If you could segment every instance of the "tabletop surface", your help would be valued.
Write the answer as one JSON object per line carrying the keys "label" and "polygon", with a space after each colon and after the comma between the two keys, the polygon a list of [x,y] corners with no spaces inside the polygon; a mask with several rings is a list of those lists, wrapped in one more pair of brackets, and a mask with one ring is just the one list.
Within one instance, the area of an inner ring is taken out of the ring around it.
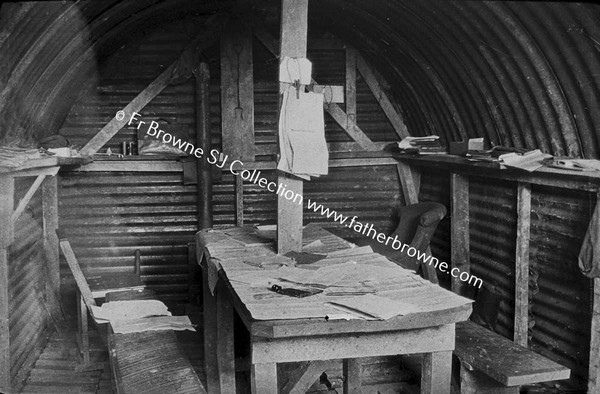
{"label": "tabletop surface", "polygon": [[[204,230],[197,233],[198,261],[206,256],[209,285],[213,291],[219,279],[231,290],[232,300],[238,312],[254,336],[280,337],[333,334],[337,333],[403,330],[450,324],[467,319],[471,312],[471,301],[442,288],[401,267],[372,251],[370,247],[358,247],[315,225],[306,225],[303,231],[303,247],[301,253],[286,256],[278,255],[274,251],[273,232],[259,231],[252,227],[237,227],[219,230]],[[269,290],[274,283],[285,289],[309,290],[318,293],[301,299]]]}

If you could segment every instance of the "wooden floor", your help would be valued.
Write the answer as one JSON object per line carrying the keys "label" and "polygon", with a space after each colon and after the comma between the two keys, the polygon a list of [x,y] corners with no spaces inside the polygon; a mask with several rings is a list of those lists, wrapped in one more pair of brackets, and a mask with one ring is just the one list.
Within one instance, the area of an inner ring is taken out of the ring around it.
{"label": "wooden floor", "polygon": [[[76,328],[74,319],[70,319],[61,329],[60,333],[54,332],[26,381],[22,393],[66,394],[71,393],[87,393],[112,394],[111,376],[106,345],[96,330],[90,329],[91,360],[93,365],[81,371],[81,363],[78,358],[78,347],[76,337]],[[401,363],[397,357],[388,357],[380,360],[363,359],[363,392],[387,394],[404,393],[419,393],[418,377],[400,365],[414,364],[409,369],[418,369],[419,359],[403,359]],[[197,332],[186,331],[177,333],[178,340],[185,351],[202,382],[206,384],[204,364],[203,333],[201,323],[202,319],[200,309],[188,306],[177,313],[186,313],[196,326]],[[237,394],[250,394],[249,360],[246,351],[242,350],[236,364]],[[342,378],[341,363],[335,368],[325,372],[339,393],[341,393]],[[326,384],[315,383],[308,393],[315,394],[323,394],[337,392],[327,390]],[[286,368],[281,368],[280,372],[284,372]],[[242,342],[246,339],[240,338]]]}

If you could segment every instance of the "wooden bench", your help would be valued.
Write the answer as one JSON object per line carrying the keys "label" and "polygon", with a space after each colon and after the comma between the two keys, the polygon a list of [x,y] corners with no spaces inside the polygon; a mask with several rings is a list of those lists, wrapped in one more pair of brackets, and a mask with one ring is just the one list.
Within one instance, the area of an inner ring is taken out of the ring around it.
{"label": "wooden bench", "polygon": [[461,363],[461,393],[519,393],[519,386],[523,385],[569,378],[571,370],[545,357],[471,321],[456,323],[456,341],[454,354],[458,357]]}
{"label": "wooden bench", "polygon": [[[145,394],[149,393],[164,394],[194,393],[205,394],[206,392],[185,353],[179,346],[174,330],[149,331],[120,334],[114,334],[110,324],[105,324],[107,328],[107,336],[110,362],[114,380],[114,388],[117,394]],[[85,310],[91,313],[92,306],[97,306],[89,285],[81,270],[70,244],[66,238],[60,238],[59,244],[77,284]],[[152,292],[145,290],[128,290],[106,293],[106,302],[136,300],[153,298]],[[85,328],[87,331],[87,315],[85,311],[80,319],[86,321]]]}

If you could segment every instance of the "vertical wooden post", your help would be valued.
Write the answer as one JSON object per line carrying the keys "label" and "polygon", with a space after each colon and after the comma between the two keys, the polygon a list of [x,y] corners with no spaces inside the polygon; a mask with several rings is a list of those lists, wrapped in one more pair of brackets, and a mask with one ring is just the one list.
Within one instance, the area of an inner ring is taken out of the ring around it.
{"label": "vertical wooden post", "polygon": [[249,7],[247,11],[240,8],[238,17],[233,18],[222,31],[220,52],[221,58],[221,108],[223,153],[229,155],[230,160],[254,161],[254,102],[253,79],[252,36]]}
{"label": "vertical wooden post", "polygon": [[243,226],[244,222],[244,211],[243,194],[244,180],[239,176],[235,176],[235,191],[236,201],[235,205],[236,213],[236,226]]}
{"label": "vertical wooden post", "polygon": [[356,94],[356,49],[347,46],[346,51],[346,68],[345,101],[347,120],[347,129],[353,128],[357,121],[356,116],[357,109]]}
{"label": "vertical wooden post", "polygon": [[[280,54],[281,59],[286,56],[294,58],[306,58],[307,46],[308,0],[282,0]],[[278,193],[277,248],[278,253],[284,254],[290,251],[300,251],[302,246],[303,206],[284,197],[282,193]],[[280,174],[278,178],[278,184],[284,186],[286,190],[290,190],[296,195],[303,195],[303,181],[297,178],[287,177]],[[286,83],[280,83],[280,93],[287,89],[290,85]]]}
{"label": "vertical wooden post", "polygon": [[[469,183],[468,178],[463,174],[451,173],[451,254],[452,268],[457,268],[462,272],[470,273],[469,238]],[[461,294],[464,283],[457,277],[451,277],[451,290],[457,294]]]}
{"label": "vertical wooden post", "polygon": [[449,393],[451,384],[452,351],[441,351],[439,352],[427,353],[423,355],[422,365],[421,386],[421,393],[432,394],[436,394]]}
{"label": "vertical wooden post", "polygon": [[408,164],[401,162],[397,163],[397,170],[399,177],[400,183],[404,197],[405,201],[405,205],[409,205],[418,203],[418,198],[420,186],[420,172],[416,171]]}
{"label": "vertical wooden post", "polygon": [[9,281],[8,274],[9,270],[8,261],[8,249],[13,239],[14,233],[11,218],[14,208],[14,179],[10,177],[1,176],[0,179],[0,283],[0,392],[11,392],[11,382],[10,369],[11,365],[10,358],[9,310]]}
{"label": "vertical wooden post", "polygon": [[593,278],[593,285],[592,316],[591,327],[590,350],[589,359],[589,367],[588,390],[589,393],[596,393],[600,392],[600,278]]}
{"label": "vertical wooden post", "polygon": [[213,224],[212,209],[212,184],[211,167],[206,158],[211,149],[210,110],[210,74],[209,67],[207,63],[202,62],[194,72],[195,78],[196,98],[196,147],[203,149],[204,155],[202,158],[197,160],[198,192],[198,229],[211,228]]}
{"label": "vertical wooden post", "polygon": [[515,270],[515,307],[514,330],[514,342],[522,346],[527,347],[528,343],[528,322],[529,302],[528,298],[529,280],[529,260],[530,228],[531,198],[531,185],[519,183],[517,194],[517,230],[516,247]]}
{"label": "vertical wooden post", "polygon": [[48,269],[48,279],[46,282],[46,292],[50,295],[49,299],[53,314],[59,313],[60,285],[59,250],[58,238],[55,231],[58,227],[58,177],[56,176],[47,176],[42,184],[42,196],[44,251]]}

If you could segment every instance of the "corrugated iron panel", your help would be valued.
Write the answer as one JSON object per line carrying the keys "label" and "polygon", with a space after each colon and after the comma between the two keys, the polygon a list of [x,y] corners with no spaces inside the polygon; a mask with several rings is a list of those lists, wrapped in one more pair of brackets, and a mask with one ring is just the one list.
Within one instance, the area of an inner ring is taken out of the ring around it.
{"label": "corrugated iron panel", "polygon": [[505,336],[512,339],[513,335],[514,317],[515,248],[517,217],[516,212],[516,185],[507,182],[497,181],[490,185],[486,179],[482,178],[470,177],[469,199],[470,221],[469,225],[471,273],[482,279],[486,285],[494,288],[501,296],[496,331]]}
{"label": "corrugated iron panel", "polygon": [[[184,187],[182,173],[146,173],[142,176],[138,173],[114,172],[110,173],[65,173],[61,176],[59,194],[59,224],[69,237],[79,262],[86,273],[95,274],[110,272],[125,272],[133,269],[135,249],[141,249],[141,274],[143,282],[155,290],[164,298],[182,300],[187,297],[188,275],[188,256],[187,243],[192,242],[197,228],[197,193],[195,185]],[[61,273],[68,275],[69,269],[64,265]]]}
{"label": "corrugated iron panel", "polygon": [[[304,183],[303,195],[305,203],[304,216],[304,223],[320,223],[326,228],[336,228],[342,236],[349,239],[360,238],[359,234],[323,216],[319,213],[307,209],[306,202],[309,199],[350,218],[357,215],[357,220],[363,223],[371,223],[378,232],[389,233],[393,231],[398,222],[394,220],[394,209],[402,203],[402,195],[398,182],[398,177],[395,166],[373,166],[369,167],[331,168],[328,175]],[[277,195],[253,183],[245,182],[244,187],[244,223],[249,224],[275,224],[277,213],[276,207]],[[273,171],[262,171],[260,175],[270,181],[277,182],[276,176]]]}
{"label": "corrugated iron panel", "polygon": [[532,305],[534,324],[531,330],[530,347],[572,369],[570,385],[585,390],[587,384],[591,312],[591,280],[581,274],[578,266],[577,257],[593,210],[595,197],[589,193],[554,189],[543,187],[535,187],[532,192],[531,267],[535,283]]}
{"label": "corrugated iron panel", "polygon": [[[11,378],[15,379],[19,371],[21,376],[30,368],[35,360],[31,358],[43,339],[42,335],[47,326],[47,313],[42,302],[45,298],[45,278],[47,278],[47,268],[43,252],[43,243],[42,220],[40,191],[38,190],[26,208],[17,221],[15,227],[15,240],[9,248],[9,308],[10,312],[9,321],[11,372]],[[33,182],[34,178],[17,178],[15,184],[15,201],[19,201],[26,192]]]}

